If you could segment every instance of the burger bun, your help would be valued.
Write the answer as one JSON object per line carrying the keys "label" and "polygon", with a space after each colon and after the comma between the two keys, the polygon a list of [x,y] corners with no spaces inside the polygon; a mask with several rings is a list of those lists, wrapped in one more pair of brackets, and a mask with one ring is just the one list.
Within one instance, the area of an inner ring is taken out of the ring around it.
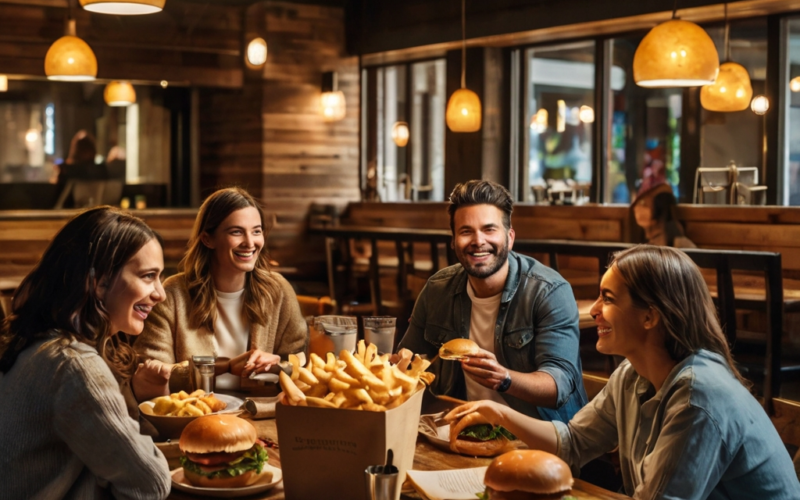
{"label": "burger bun", "polygon": [[560,458],[547,452],[536,450],[515,450],[503,454],[494,459],[488,467],[485,476],[484,480],[490,500],[513,500],[527,498],[546,498],[550,495],[558,496],[567,492],[572,488],[573,479],[569,466]]}
{"label": "burger bun", "polygon": [[458,338],[448,341],[440,347],[439,354],[439,358],[447,360],[459,360],[478,355],[480,351],[480,347],[473,341],[469,339]]}
{"label": "burger bun", "polygon": [[258,482],[268,483],[272,481],[273,473],[265,468],[262,470],[261,474],[257,474],[253,469],[238,476],[233,477],[211,478],[191,472],[191,471],[184,469],[184,476],[189,483],[196,487],[211,488],[240,488],[250,486]]}
{"label": "burger bun", "polygon": [[183,453],[215,453],[219,452],[230,453],[249,450],[257,440],[257,433],[253,425],[249,422],[236,416],[228,414],[210,414],[198,418],[189,423],[182,432],[179,443],[179,447]]}

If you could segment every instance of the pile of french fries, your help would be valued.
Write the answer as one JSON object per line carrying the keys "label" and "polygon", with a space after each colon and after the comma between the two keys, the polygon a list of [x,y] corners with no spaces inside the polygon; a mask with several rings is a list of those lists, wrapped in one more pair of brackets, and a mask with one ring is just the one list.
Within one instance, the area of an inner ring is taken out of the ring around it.
{"label": "pile of french fries", "polygon": [[153,415],[164,416],[175,416],[180,417],[201,416],[225,409],[228,404],[216,398],[213,393],[206,394],[202,389],[198,389],[190,394],[182,391],[153,399],[154,404],[153,411]]}
{"label": "pile of french fries", "polygon": [[324,360],[313,352],[306,367],[300,366],[297,356],[288,355],[292,366],[292,375],[281,372],[279,376],[284,395],[284,405],[352,409],[382,412],[400,405],[416,392],[420,380],[429,385],[434,380],[434,374],[425,371],[431,363],[405,349],[396,365],[390,363],[388,354],[378,356],[375,344],[366,346],[364,340],[359,340],[355,354],[343,349],[338,359],[330,351]]}

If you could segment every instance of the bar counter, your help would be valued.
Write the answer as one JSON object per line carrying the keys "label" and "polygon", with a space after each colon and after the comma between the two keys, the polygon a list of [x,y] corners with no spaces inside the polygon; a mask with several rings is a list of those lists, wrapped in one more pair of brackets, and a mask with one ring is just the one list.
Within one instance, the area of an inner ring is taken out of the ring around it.
{"label": "bar counter", "polygon": [[[414,463],[414,470],[446,470],[487,466],[493,460],[489,458],[466,457],[461,455],[441,451],[429,443],[422,437],[418,435]],[[609,491],[576,478],[574,486],[569,494],[581,500],[623,500],[630,497]],[[259,438],[278,442],[278,436],[275,418],[263,420],[251,420],[257,430]],[[252,500],[281,500],[285,498],[282,482],[264,494],[246,497]],[[177,442],[159,446],[170,461],[171,468],[180,455]],[[204,498],[173,489],[168,498],[178,500],[186,500]],[[269,448],[269,464],[280,468],[280,448]],[[415,492],[401,494],[401,499],[418,499],[423,498]],[[309,471],[309,479],[313,481],[313,471]],[[336,492],[331,492],[331,498],[336,498]]]}

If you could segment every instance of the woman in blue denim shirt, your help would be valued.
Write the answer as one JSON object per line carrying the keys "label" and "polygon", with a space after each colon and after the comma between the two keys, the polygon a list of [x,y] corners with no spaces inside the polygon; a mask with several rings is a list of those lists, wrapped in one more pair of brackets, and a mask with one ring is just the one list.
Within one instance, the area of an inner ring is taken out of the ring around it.
{"label": "woman in blue denim shirt", "polygon": [[684,253],[668,247],[638,246],[619,253],[601,281],[600,294],[591,311],[598,327],[597,349],[602,353],[624,356],[628,359],[612,374],[606,387],[568,423],[538,421],[488,401],[473,402],[455,409],[447,416],[452,421],[472,412],[480,412],[493,423],[504,426],[532,447],[557,454],[576,471],[585,463],[619,446],[624,492],[636,499],[800,499],[800,486],[790,458],[768,416],[748,390],[749,384],[736,369],[707,287],[697,267]]}

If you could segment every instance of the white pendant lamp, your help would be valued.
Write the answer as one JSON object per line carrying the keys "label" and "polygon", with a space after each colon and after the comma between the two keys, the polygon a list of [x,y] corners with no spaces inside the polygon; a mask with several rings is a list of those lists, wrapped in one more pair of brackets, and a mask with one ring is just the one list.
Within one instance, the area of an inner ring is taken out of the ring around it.
{"label": "white pendant lamp", "polygon": [[750,104],[751,109],[754,114],[758,115],[762,115],[766,114],[769,109],[770,105],[769,101],[767,97],[763,95],[759,95],[754,97]]}
{"label": "white pendant lamp", "polygon": [[719,69],[719,56],[713,41],[701,27],[694,23],[676,18],[677,5],[671,20],[658,25],[649,32],[640,43],[634,55],[633,68],[634,81],[640,86],[654,88],[702,86],[714,83]]}
{"label": "white pendant lamp", "polygon": [[163,10],[166,0],[80,0],[82,7],[86,10],[91,12],[116,15],[139,15],[156,13]]}
{"label": "white pendant lamp", "polygon": [[753,91],[748,71],[741,65],[730,60],[729,24],[727,20],[727,4],[725,4],[725,26],[724,41],[726,62],[720,65],[719,74],[714,84],[703,86],[700,93],[701,104],[706,110],[721,112],[732,112],[746,110],[750,103]]}
{"label": "white pendant lamp", "polygon": [[48,79],[59,81],[91,81],[95,79],[97,74],[97,60],[92,50],[86,42],[76,36],[75,19],[68,19],[66,35],[55,41],[49,48],[45,58],[44,65],[45,73]]}
{"label": "white pendant lamp", "polygon": [[249,42],[246,48],[246,54],[245,61],[248,68],[253,69],[257,69],[263,67],[267,60],[268,49],[266,41],[260,37],[256,37]]}
{"label": "white pendant lamp", "polygon": [[478,95],[474,92],[466,88],[465,81],[466,57],[465,18],[465,0],[462,0],[462,57],[461,88],[455,91],[451,96],[448,102],[446,110],[446,122],[449,129],[453,132],[474,132],[480,130],[481,126],[481,103]]}
{"label": "white pendant lamp", "polygon": [[136,94],[134,89],[130,82],[124,81],[113,81],[106,85],[104,92],[104,99],[108,106],[115,107],[126,107],[136,103]]}

